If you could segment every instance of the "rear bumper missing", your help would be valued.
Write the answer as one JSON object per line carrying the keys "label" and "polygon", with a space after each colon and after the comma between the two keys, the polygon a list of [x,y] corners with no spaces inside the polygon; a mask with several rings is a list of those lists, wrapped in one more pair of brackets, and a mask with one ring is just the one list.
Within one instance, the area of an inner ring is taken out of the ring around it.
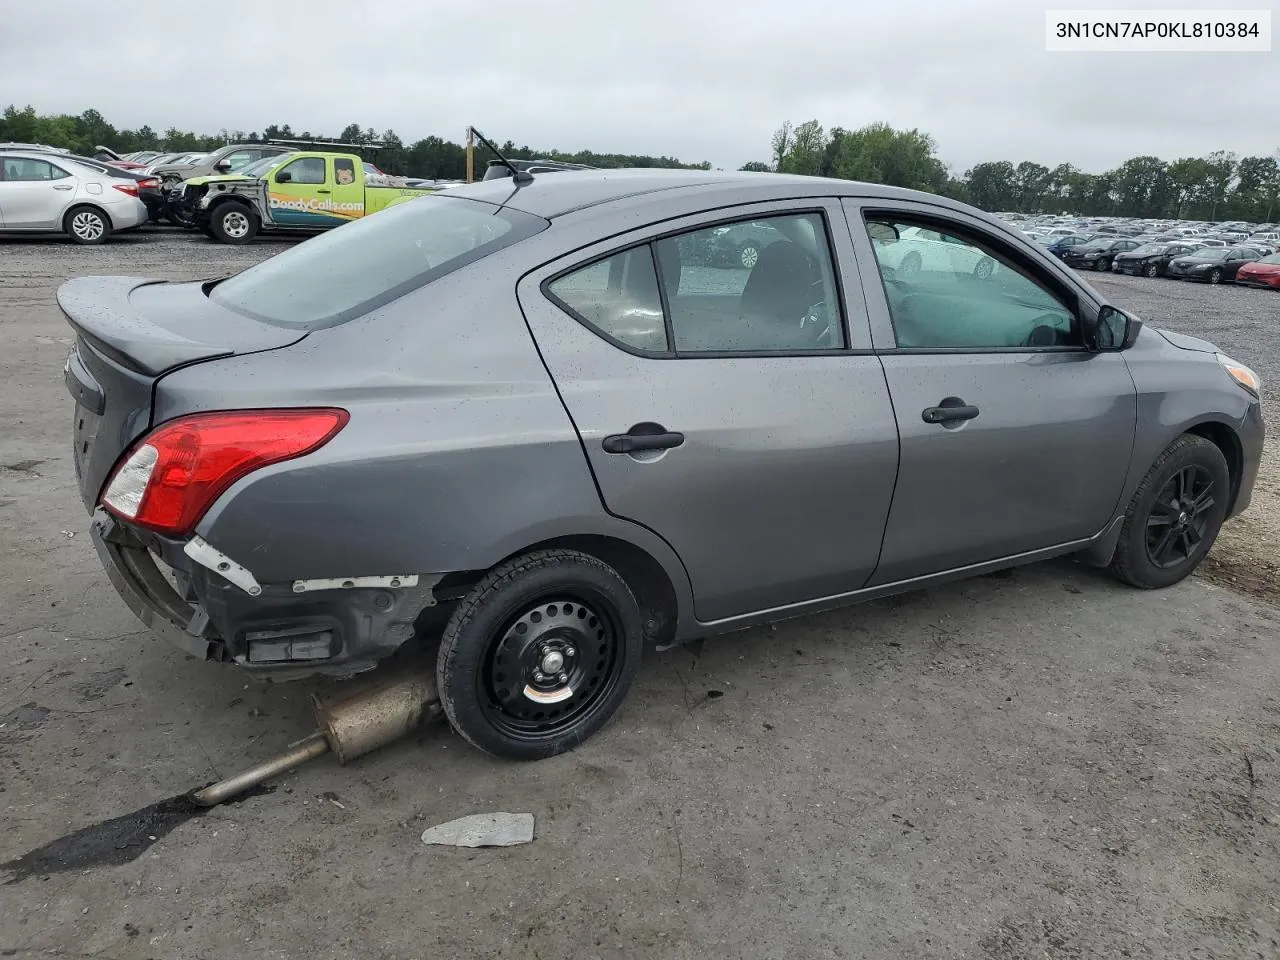
{"label": "rear bumper missing", "polygon": [[395,587],[360,577],[316,584],[260,584],[255,594],[192,559],[185,543],[138,531],[98,508],[92,519],[91,538],[114,588],[137,618],[157,635],[198,659],[234,662],[250,673],[280,681],[318,675],[348,675],[370,669],[413,636],[418,615],[435,602],[432,589],[439,577],[419,577],[415,583]]}

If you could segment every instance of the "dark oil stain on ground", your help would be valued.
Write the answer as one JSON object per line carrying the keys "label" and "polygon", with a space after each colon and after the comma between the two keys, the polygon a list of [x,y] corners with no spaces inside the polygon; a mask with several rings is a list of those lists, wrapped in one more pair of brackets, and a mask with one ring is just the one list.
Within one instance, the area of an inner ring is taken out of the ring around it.
{"label": "dark oil stain on ground", "polygon": [[[90,825],[56,839],[21,856],[0,864],[0,874],[9,874],[0,885],[16,883],[31,877],[102,866],[119,866],[136,860],[152,845],[180,825],[213,809],[196,804],[189,793],[168,798],[128,814]],[[240,802],[251,797],[273,792],[274,788],[259,787],[230,802]]]}

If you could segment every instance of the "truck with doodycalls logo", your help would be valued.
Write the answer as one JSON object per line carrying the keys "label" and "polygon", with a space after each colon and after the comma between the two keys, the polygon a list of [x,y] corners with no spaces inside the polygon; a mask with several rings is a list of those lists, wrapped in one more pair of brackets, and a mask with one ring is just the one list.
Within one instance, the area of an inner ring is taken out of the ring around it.
{"label": "truck with doodycalls logo", "polygon": [[261,231],[277,230],[319,232],[376,212],[400,200],[435,192],[434,183],[387,175],[355,154],[314,151],[299,151],[261,160],[232,175],[193,178],[184,182],[177,201],[194,224],[215,240],[229,244],[249,243]]}

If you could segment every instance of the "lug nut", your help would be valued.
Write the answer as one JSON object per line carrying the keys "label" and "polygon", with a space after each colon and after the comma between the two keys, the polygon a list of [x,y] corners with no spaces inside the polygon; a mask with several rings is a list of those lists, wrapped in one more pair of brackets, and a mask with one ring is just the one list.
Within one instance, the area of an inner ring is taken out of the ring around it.
{"label": "lug nut", "polygon": [[576,650],[571,646],[565,648],[564,652],[565,656],[570,657],[575,656]]}
{"label": "lug nut", "polygon": [[568,673],[561,673],[558,679],[561,684],[567,684],[568,680]]}
{"label": "lug nut", "polygon": [[544,682],[546,678],[542,672],[538,671],[539,672],[535,672],[534,677],[535,682]]}

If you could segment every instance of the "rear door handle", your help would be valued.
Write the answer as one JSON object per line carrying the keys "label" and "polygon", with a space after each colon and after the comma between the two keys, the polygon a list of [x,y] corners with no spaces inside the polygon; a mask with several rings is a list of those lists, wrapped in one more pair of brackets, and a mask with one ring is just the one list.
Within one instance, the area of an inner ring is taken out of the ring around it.
{"label": "rear door handle", "polygon": [[940,424],[952,421],[957,421],[973,419],[979,416],[979,408],[972,405],[960,404],[958,405],[943,405],[926,408],[921,415],[924,422],[932,424]]}
{"label": "rear door handle", "polygon": [[626,434],[612,435],[605,437],[602,442],[602,448],[608,454],[626,454],[636,452],[671,449],[683,445],[685,438],[683,433],[668,431],[660,425],[651,423],[636,424]]}
{"label": "rear door handle", "polygon": [[63,191],[69,190],[73,189],[73,185],[65,184],[55,184],[52,189]]}

